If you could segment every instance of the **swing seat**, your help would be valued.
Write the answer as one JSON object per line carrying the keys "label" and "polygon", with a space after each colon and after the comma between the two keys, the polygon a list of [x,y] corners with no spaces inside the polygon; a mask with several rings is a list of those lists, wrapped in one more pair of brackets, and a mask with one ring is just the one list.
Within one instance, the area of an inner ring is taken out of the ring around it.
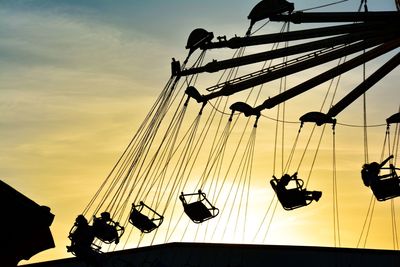
{"label": "swing seat", "polygon": [[305,195],[302,189],[298,188],[286,189],[279,189],[278,184],[278,180],[273,178],[270,182],[271,185],[276,194],[278,199],[282,206],[285,210],[291,210],[309,205],[312,201],[313,200],[306,199]]}
{"label": "swing seat", "polygon": [[[129,221],[132,225],[139,229],[142,233],[149,233],[157,228],[162,224],[163,220],[163,216],[159,214],[155,211],[146,205],[142,202],[139,203],[141,204],[137,205],[132,204],[132,209],[130,214]],[[153,217],[154,218],[150,218],[142,213],[144,208],[148,210],[148,212],[152,213]]]}
{"label": "swing seat", "polygon": [[96,238],[107,244],[110,244],[114,242],[118,245],[120,238],[124,232],[124,227],[119,224],[119,223],[114,221],[109,218],[109,213],[107,212],[103,212],[100,217],[94,217],[93,224],[93,231]]}
{"label": "swing seat", "polygon": [[72,253],[74,256],[79,257],[86,257],[97,254],[101,254],[101,246],[91,243],[89,245],[85,245],[78,242],[78,243],[72,240],[70,236],[69,237],[69,238],[71,241],[72,242],[70,246],[66,246],[67,250],[67,252]]}
{"label": "swing seat", "polygon": [[[197,192],[199,193],[185,194],[182,192],[180,197],[179,197],[183,205],[184,209],[184,211],[193,222],[197,223],[201,223],[217,216],[219,212],[219,210],[210,203],[206,197],[205,193],[204,193],[200,190]],[[187,197],[191,196],[195,196],[196,195],[198,196],[198,200],[191,203],[187,203],[186,198]]]}
{"label": "swing seat", "polygon": [[372,183],[371,184],[371,189],[373,192],[378,201],[383,201],[394,198],[400,196],[400,182],[399,177],[395,173],[392,177],[385,179],[378,180]]}

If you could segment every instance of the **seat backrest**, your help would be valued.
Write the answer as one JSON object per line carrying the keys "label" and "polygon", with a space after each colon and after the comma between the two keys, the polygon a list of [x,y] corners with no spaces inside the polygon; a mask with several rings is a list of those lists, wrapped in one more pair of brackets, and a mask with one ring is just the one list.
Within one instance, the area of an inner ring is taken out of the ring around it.
{"label": "seat backrest", "polygon": [[274,191],[277,193],[277,183],[278,183],[277,179],[274,179],[270,180],[270,183]]}
{"label": "seat backrest", "polygon": [[152,231],[158,227],[150,218],[141,213],[137,210],[133,208],[130,215],[129,220],[130,223],[141,231],[141,232],[148,233]]}
{"label": "seat backrest", "polygon": [[209,209],[205,206],[203,202],[199,201],[196,201],[185,206],[184,209],[185,212],[193,222],[198,223],[204,222],[205,221],[213,217],[213,215]]}

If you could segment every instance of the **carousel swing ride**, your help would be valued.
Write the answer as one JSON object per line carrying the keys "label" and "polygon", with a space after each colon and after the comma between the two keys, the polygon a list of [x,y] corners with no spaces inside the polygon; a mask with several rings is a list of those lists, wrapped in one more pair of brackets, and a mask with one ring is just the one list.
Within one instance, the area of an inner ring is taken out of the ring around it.
{"label": "carousel swing ride", "polygon": [[[215,39],[213,33],[201,28],[193,30],[187,41],[188,55],[182,64],[173,58],[171,65],[171,76],[132,139],[85,209],[77,218],[69,234],[70,244],[68,251],[88,261],[103,251],[104,246],[118,246],[130,227],[139,230],[141,236],[153,234],[151,244],[160,231],[165,237],[164,242],[168,242],[185,215],[193,222],[198,225],[216,221],[216,225],[226,225],[230,223],[229,218],[237,217],[243,221],[234,223],[235,232],[245,232],[246,218],[249,214],[248,203],[251,199],[251,178],[254,174],[256,138],[260,120],[266,118],[265,111],[277,107],[277,112],[275,132],[283,131],[285,105],[290,105],[289,101],[327,82],[335,91],[342,75],[375,59],[391,55],[400,45],[400,11],[368,11],[366,1],[361,1],[359,12],[314,12],[296,11],[295,5],[284,0],[263,0],[254,7],[249,14],[250,26],[243,37],[236,36],[230,39],[220,35]],[[327,103],[326,96],[320,111],[310,111],[300,117],[300,127],[289,154],[285,160],[282,152],[282,172],[276,176],[277,149],[279,141],[275,133],[272,179],[263,185],[272,189],[273,196],[289,213],[319,201],[323,195],[323,191],[308,189],[311,175],[321,142],[323,131],[317,145],[307,179],[299,179],[304,157],[309,147],[310,140],[305,147],[296,170],[288,172],[298,150],[297,145],[305,124],[313,123],[312,136],[317,126],[331,125],[333,149],[335,149],[335,128],[342,125],[336,117],[400,64],[400,54],[396,53],[369,76],[364,75],[363,81],[336,103]],[[365,161],[361,171],[361,181],[378,201],[392,200],[400,195],[400,180],[397,174],[396,160],[399,144],[399,134],[400,112],[388,117],[381,163]],[[282,22],[283,26],[281,32],[255,35],[254,26],[261,21]],[[292,87],[287,89],[287,77],[322,65],[328,68],[304,79]],[[222,51],[231,49],[236,51],[232,58],[205,62],[207,51]],[[260,102],[262,86],[273,83],[280,85],[279,93]],[[204,90],[198,90],[199,76],[220,74],[218,81]],[[209,227],[205,231],[207,236],[225,235],[226,227],[222,229]],[[262,47],[270,45],[272,49],[245,55],[245,48]],[[290,30],[290,23],[305,26],[298,30]],[[239,135],[234,129],[242,126],[248,130]],[[228,219],[226,223],[221,220],[221,213],[227,213]],[[392,124],[396,127],[394,137],[389,135]],[[255,66],[251,72],[242,68]],[[192,60],[194,54],[199,54],[198,59]],[[396,1],[397,8],[400,9],[400,2]],[[323,112],[324,106],[328,106],[327,112]],[[333,152],[334,170],[336,159]],[[176,220],[169,219],[175,216],[180,218]],[[336,186],[336,172],[333,179]],[[188,192],[188,187],[196,188]],[[233,204],[229,207],[228,198]],[[313,28],[308,25],[319,25]],[[241,99],[233,103],[233,99]]]}

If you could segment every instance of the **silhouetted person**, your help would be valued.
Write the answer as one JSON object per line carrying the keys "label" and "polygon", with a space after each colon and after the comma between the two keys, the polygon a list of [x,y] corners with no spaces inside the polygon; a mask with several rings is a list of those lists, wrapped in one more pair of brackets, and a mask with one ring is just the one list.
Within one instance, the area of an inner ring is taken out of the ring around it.
{"label": "silhouetted person", "polygon": [[[370,187],[376,198],[380,201],[384,201],[395,197],[400,196],[400,180],[396,172],[400,168],[396,168],[393,164],[389,164],[389,167],[384,167],[389,160],[393,158],[392,154],[381,163],[373,162],[368,164],[364,164],[361,171],[361,175],[365,186]],[[380,172],[382,169],[389,170],[388,174],[381,175]]]}
{"label": "silhouetted person", "polygon": [[383,175],[379,175],[380,171],[383,167],[389,160],[393,158],[393,155],[390,155],[389,157],[385,159],[382,163],[372,162],[368,164],[364,164],[361,171],[362,180],[363,180],[365,186],[369,187],[372,184],[384,178],[392,176],[396,168],[395,168],[391,163],[389,167],[391,170],[390,174]]}
{"label": "silhouetted person", "polygon": [[[322,191],[308,191],[304,188],[303,187],[304,183],[302,179],[297,178],[297,172],[290,176],[289,174],[285,174],[280,178],[282,179],[276,179],[275,175],[273,178],[277,180],[277,189],[278,193],[288,197],[288,198],[293,197],[293,194],[298,194],[299,191],[303,196],[305,200],[313,200],[318,201],[322,195]],[[288,189],[286,187],[289,183],[291,181],[295,181],[296,185],[296,188],[292,188]]]}
{"label": "silhouetted person", "polygon": [[67,246],[68,250],[77,254],[87,254],[88,251],[93,249],[91,247],[95,237],[93,231],[92,226],[89,225],[87,219],[82,215],[80,215],[76,218],[75,223],[75,229],[69,236],[69,237],[71,241],[71,246]]}
{"label": "silhouetted person", "polygon": [[70,233],[69,238],[71,241],[71,246],[67,246],[67,251],[73,253],[77,257],[89,264],[97,267],[102,266],[99,257],[99,248],[95,249],[93,247],[93,242],[95,238],[93,227],[89,225],[87,219],[82,215],[80,215],[76,218],[73,231]]}

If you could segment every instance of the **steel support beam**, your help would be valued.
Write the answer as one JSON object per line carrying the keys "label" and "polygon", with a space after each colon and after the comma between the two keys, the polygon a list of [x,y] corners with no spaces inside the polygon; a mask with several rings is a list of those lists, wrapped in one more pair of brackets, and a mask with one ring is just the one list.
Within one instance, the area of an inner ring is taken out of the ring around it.
{"label": "steel support beam", "polygon": [[292,22],[297,24],[304,23],[332,23],[355,22],[385,22],[389,25],[391,24],[398,25],[400,18],[400,12],[394,11],[385,11],[377,12],[372,12],[306,12],[295,12],[291,14],[287,15],[282,14],[271,16],[270,19],[272,21],[281,21]]}
{"label": "steel support beam", "polygon": [[386,40],[379,38],[375,39],[368,40],[353,44],[343,48],[341,48],[336,51],[328,53],[324,55],[318,56],[277,70],[269,72],[263,74],[234,84],[228,84],[224,86],[221,90],[216,91],[204,96],[205,101],[212,99],[216,97],[232,95],[233,94],[258,85],[275,80],[294,73],[323,64],[328,62],[339,58],[345,56],[367,49],[380,44]]}
{"label": "steel support beam", "polygon": [[234,37],[228,40],[223,40],[216,42],[209,42],[202,46],[201,49],[206,50],[220,48],[227,48],[238,49],[236,48],[251,46],[291,41],[325,37],[350,33],[358,33],[366,30],[381,29],[383,25],[386,27],[391,25],[394,27],[397,25],[391,24],[388,25],[387,21],[382,22],[366,23],[354,23],[350,24],[333,26],[302,30],[262,35],[239,37]]}
{"label": "steel support beam", "polygon": [[387,32],[375,32],[367,31],[362,33],[348,34],[339,36],[316,41],[301,44],[273,50],[257,53],[236,58],[218,61],[215,60],[200,67],[183,70],[178,74],[181,76],[186,76],[206,72],[215,72],[226,69],[274,59],[317,50],[325,48],[332,47],[342,44],[350,44],[354,42],[366,39],[374,36],[374,38]]}
{"label": "steel support beam", "polygon": [[263,104],[256,108],[260,110],[265,109],[269,109],[283,102],[301,94],[328,80],[333,78],[346,72],[364,63],[382,55],[400,46],[400,38],[394,40],[387,43],[381,45],[369,51],[346,62],[325,72],[320,74],[292,88],[276,96],[266,100]]}
{"label": "steel support beam", "polygon": [[384,77],[394,69],[400,64],[400,53],[398,53],[380,68],[372,74],[364,81],[338,102],[338,103],[331,107],[327,114],[330,117],[335,117],[348,106]]}

